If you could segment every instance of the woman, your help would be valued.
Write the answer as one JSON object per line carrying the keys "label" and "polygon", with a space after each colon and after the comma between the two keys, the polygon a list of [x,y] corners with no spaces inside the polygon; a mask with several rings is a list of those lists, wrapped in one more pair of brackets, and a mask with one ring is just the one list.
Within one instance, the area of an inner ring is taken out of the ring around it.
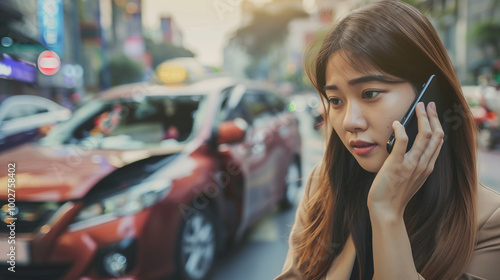
{"label": "woman", "polygon": [[[328,144],[323,163],[315,168],[306,185],[305,193],[298,210],[290,238],[290,247],[282,274],[276,279],[398,279],[500,279],[500,195],[480,184],[476,176],[475,124],[446,51],[437,34],[426,17],[410,5],[396,1],[375,2],[353,12],[338,23],[325,39],[308,74],[322,98],[328,100],[326,128],[330,128]],[[421,103],[416,108],[419,132],[411,149],[405,154],[408,138],[404,128],[397,120],[401,120],[423,84],[434,73],[439,83],[439,90],[429,93],[432,100],[425,108]],[[386,149],[386,142],[394,130],[396,139],[395,146],[390,155]]]}

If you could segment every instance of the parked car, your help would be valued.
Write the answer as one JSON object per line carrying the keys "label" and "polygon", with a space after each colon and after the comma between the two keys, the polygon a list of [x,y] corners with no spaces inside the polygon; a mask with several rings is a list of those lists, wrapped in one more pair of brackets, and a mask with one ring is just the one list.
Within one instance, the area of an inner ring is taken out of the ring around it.
{"label": "parked car", "polygon": [[487,87],[478,86],[474,85],[467,85],[462,87],[462,91],[467,102],[478,127],[480,130],[483,126],[483,123],[487,116],[488,111],[485,107],[485,103],[484,96],[486,91],[491,89]]}
{"label": "parked car", "polygon": [[0,152],[13,147],[17,145],[31,141],[40,136],[40,128],[47,126],[51,126],[55,124],[66,120],[70,118],[71,114],[70,110],[48,99],[42,97],[31,95],[14,95],[6,98],[0,102]]}
{"label": "parked car", "polygon": [[[165,85],[135,84],[113,88],[77,110],[71,119],[55,127],[38,142],[11,149],[2,155],[2,166],[6,167],[8,162],[15,164],[16,192],[16,238],[17,258],[15,275],[7,270],[6,254],[0,254],[0,275],[25,279],[138,279],[157,279],[166,275],[174,275],[175,279],[205,279],[210,272],[217,252],[221,252],[226,244],[240,240],[246,229],[276,205],[289,206],[301,175],[300,151],[301,141],[295,116],[287,110],[282,99],[268,90],[226,78],[214,78],[185,85],[169,86]],[[6,193],[2,191],[0,207],[3,222],[12,221]],[[8,229],[5,224],[0,229],[0,245],[7,245]],[[0,170],[0,184],[7,186],[7,167]]]}
{"label": "parked car", "polygon": [[479,139],[481,146],[488,150],[494,149],[498,143],[500,145],[500,90],[493,87],[488,87],[488,90],[484,94],[484,106],[488,112],[485,120],[483,123],[483,129],[479,135]]}

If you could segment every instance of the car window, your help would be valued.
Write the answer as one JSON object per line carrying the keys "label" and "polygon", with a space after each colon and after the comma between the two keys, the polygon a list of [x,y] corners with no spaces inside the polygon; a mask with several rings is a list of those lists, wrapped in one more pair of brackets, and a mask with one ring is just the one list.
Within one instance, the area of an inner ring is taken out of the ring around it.
{"label": "car window", "polygon": [[226,108],[228,104],[229,98],[233,89],[234,89],[234,86],[230,87],[229,87],[221,91],[221,95],[220,93],[221,98],[220,111],[224,111]]}
{"label": "car window", "polygon": [[73,131],[72,138],[83,144],[93,143],[103,148],[118,149],[131,149],[159,145],[165,141],[184,142],[192,133],[194,121],[202,96],[156,96],[137,102],[129,100],[111,101],[103,104],[99,110],[89,110],[90,115],[85,116]]}
{"label": "car window", "polygon": [[234,120],[240,118],[244,120],[249,124],[251,124],[252,119],[245,104],[241,98],[234,108],[230,108],[227,106],[235,106],[230,104],[230,99],[235,97],[233,91],[236,87],[230,87],[221,92],[221,103],[219,112],[217,118],[217,123],[224,121]]}
{"label": "car window", "polygon": [[223,121],[229,120],[230,108],[228,108],[228,104],[231,94],[231,93],[234,88],[235,87],[230,87],[221,91],[220,98],[219,109],[216,116],[216,121],[215,119],[216,124],[220,123]]}
{"label": "car window", "polygon": [[[241,118],[245,120],[250,124],[257,122],[257,123],[266,122],[270,118],[280,112],[282,112],[285,105],[277,96],[271,93],[253,89],[251,90],[247,90],[237,106],[226,113],[224,120],[233,120],[237,118]],[[221,104],[221,112],[225,112],[227,110],[224,106],[232,93],[227,91],[227,95],[223,95]]]}
{"label": "car window", "polygon": [[49,111],[47,108],[31,104],[19,104],[12,106],[8,111],[3,121],[7,121],[20,118],[38,114],[45,113]]}
{"label": "car window", "polygon": [[234,120],[238,118],[240,118],[244,120],[249,124],[251,124],[252,120],[249,113],[248,112],[246,106],[244,106],[244,103],[240,102],[237,106],[228,113],[226,118],[224,119],[227,120]]}
{"label": "car window", "polygon": [[255,92],[257,93],[250,92],[245,95],[243,99],[247,107],[251,117],[255,120],[255,119],[264,118],[271,116],[272,116],[271,108],[270,108],[268,103],[264,96],[266,95],[260,92]]}
{"label": "car window", "polygon": [[264,95],[264,97],[272,113],[276,114],[280,113],[285,110],[286,106],[284,101],[276,95],[275,94],[270,92],[266,92]]}

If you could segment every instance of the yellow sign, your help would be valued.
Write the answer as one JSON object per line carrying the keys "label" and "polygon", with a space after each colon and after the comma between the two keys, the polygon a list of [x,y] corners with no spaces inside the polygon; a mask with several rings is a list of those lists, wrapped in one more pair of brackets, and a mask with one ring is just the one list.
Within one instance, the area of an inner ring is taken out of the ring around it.
{"label": "yellow sign", "polygon": [[167,84],[177,83],[181,83],[187,81],[188,77],[188,73],[187,72],[183,67],[172,65],[160,65],[157,70],[157,75],[159,79],[163,82]]}

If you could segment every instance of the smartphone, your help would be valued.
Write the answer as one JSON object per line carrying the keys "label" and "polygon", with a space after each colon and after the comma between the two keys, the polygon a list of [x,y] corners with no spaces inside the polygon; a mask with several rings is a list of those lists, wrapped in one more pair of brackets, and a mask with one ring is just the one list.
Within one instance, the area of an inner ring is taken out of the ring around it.
{"label": "smartphone", "polygon": [[[401,123],[405,128],[406,132],[408,136],[408,143],[406,151],[407,152],[410,150],[413,144],[418,133],[418,122],[417,117],[415,113],[416,106],[419,102],[423,102],[426,107],[432,94],[431,92],[436,89],[436,81],[435,75],[431,75],[427,81],[422,87],[422,89],[414,101],[409,108],[405,115],[401,121]],[[389,154],[391,153],[395,143],[395,133],[393,132],[388,141],[386,147]],[[434,97],[437,95],[433,95]]]}

